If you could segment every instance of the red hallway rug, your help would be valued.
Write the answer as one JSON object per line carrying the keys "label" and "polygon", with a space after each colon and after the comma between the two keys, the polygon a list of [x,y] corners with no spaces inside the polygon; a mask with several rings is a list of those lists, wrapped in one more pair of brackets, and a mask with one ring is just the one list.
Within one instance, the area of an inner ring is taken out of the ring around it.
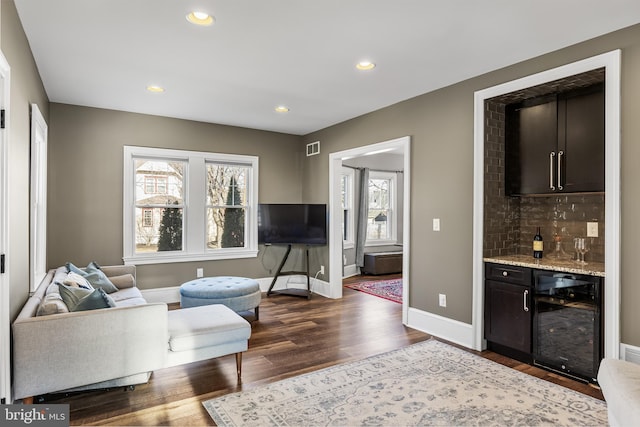
{"label": "red hallway rug", "polygon": [[396,279],[364,282],[345,285],[346,287],[382,298],[402,304],[402,278]]}

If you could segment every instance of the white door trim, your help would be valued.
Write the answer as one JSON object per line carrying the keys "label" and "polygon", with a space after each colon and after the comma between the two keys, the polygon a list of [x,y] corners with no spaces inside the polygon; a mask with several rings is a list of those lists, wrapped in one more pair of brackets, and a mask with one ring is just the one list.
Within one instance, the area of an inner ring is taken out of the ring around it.
{"label": "white door trim", "polygon": [[410,201],[411,197],[410,180],[411,173],[410,168],[410,136],[400,138],[329,154],[329,205],[330,219],[337,219],[330,222],[329,233],[330,298],[342,298],[342,244],[343,240],[341,226],[338,219],[342,218],[340,195],[340,177],[343,159],[349,157],[355,157],[379,150],[402,148],[403,152],[403,184],[404,188],[403,207],[403,313],[403,323],[407,324],[408,318],[409,296],[409,279],[410,238]]}
{"label": "white door trim", "polygon": [[474,183],[473,256],[473,308],[472,312],[473,332],[473,348],[480,351],[487,345],[483,338],[484,284],[483,256],[484,144],[484,103],[486,99],[599,68],[605,68],[605,192],[605,260],[606,284],[604,288],[604,330],[605,338],[604,349],[605,357],[619,358],[620,348],[620,90],[621,50],[616,50],[476,92],[474,99]]}
{"label": "white door trim", "polygon": [[[8,257],[9,234],[8,219],[9,212],[8,207],[8,148],[10,113],[9,103],[10,99],[10,67],[4,55],[0,51],[0,109],[5,109],[5,128],[0,130],[0,252]],[[11,397],[10,330],[10,299],[8,259],[5,259],[5,274],[0,274],[0,399],[4,399],[4,403],[12,403]]]}

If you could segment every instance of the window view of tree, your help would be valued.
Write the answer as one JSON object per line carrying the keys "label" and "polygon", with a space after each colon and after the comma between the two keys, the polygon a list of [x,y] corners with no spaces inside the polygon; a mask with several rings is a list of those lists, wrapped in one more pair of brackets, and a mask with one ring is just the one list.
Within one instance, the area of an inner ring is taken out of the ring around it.
{"label": "window view of tree", "polygon": [[137,252],[178,251],[182,250],[183,210],[183,179],[185,167],[185,162],[148,159],[135,159],[136,201],[136,232],[135,239]]}
{"label": "window view of tree", "polygon": [[247,208],[246,202],[247,188],[246,182],[249,174],[249,167],[214,163],[208,163],[207,168],[207,247],[211,249],[220,248],[234,248],[246,246],[245,232],[246,226],[246,217],[245,212]]}
{"label": "window view of tree", "polygon": [[367,234],[367,240],[387,240],[392,238],[391,234],[392,196],[391,192],[392,184],[392,180],[388,179],[370,178],[368,187],[369,191],[369,204]]}

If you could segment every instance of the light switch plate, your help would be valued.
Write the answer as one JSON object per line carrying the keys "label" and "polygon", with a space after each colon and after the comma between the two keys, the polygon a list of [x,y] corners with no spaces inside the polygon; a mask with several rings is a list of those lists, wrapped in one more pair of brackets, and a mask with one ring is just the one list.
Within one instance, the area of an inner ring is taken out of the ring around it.
{"label": "light switch plate", "polygon": [[587,222],[587,237],[598,237],[598,222]]}
{"label": "light switch plate", "polygon": [[433,231],[440,231],[440,219],[438,218],[433,218]]}

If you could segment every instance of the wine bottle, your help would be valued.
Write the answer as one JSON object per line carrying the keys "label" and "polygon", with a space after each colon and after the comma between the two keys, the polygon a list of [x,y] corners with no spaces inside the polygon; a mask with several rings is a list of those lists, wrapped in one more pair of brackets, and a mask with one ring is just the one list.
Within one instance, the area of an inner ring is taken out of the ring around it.
{"label": "wine bottle", "polygon": [[537,227],[537,231],[533,239],[533,257],[538,259],[543,257],[543,239],[540,233],[540,227]]}

